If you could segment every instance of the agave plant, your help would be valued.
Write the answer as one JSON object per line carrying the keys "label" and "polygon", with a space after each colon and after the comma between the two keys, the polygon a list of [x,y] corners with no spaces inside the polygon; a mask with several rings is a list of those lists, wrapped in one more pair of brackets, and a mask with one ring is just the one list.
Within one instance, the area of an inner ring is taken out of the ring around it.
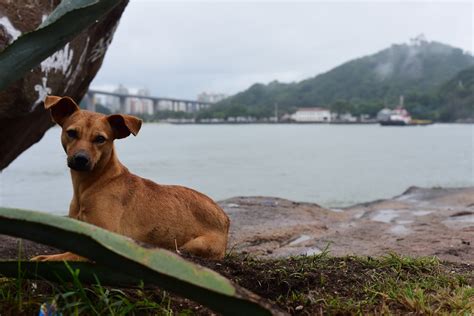
{"label": "agave plant", "polygon": [[[104,284],[119,286],[136,286],[142,282],[146,285],[155,285],[203,304],[217,311],[232,315],[269,315],[282,313],[256,295],[238,286],[212,270],[194,264],[167,250],[144,248],[128,238],[105,230],[93,225],[69,218],[37,212],[6,208],[0,208],[0,233],[28,239],[70,251],[88,258],[94,262],[71,263],[73,268],[81,270],[81,277],[84,282],[93,282],[96,277]],[[59,278],[68,279],[68,269],[60,262],[20,262],[20,266],[26,277],[33,278],[43,278],[55,281]],[[0,265],[0,275],[14,277],[18,275],[18,262],[2,261]]]}

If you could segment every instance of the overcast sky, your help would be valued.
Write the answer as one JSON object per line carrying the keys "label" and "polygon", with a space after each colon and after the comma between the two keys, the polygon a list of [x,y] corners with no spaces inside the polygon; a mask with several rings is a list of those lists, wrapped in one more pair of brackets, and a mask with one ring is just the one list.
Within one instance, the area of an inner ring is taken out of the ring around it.
{"label": "overcast sky", "polygon": [[348,60],[377,52],[395,43],[405,43],[422,32],[428,39],[442,42],[473,52],[473,1],[461,3],[403,2],[284,2],[258,1],[252,2],[199,2],[195,1],[179,2],[131,0],[124,13],[102,67],[92,85],[97,88],[110,90],[120,83],[132,88],[148,87],[152,95],[195,99],[197,94],[203,91],[233,94],[245,89],[256,82],[267,83],[275,79],[284,82],[297,81],[326,71]]}

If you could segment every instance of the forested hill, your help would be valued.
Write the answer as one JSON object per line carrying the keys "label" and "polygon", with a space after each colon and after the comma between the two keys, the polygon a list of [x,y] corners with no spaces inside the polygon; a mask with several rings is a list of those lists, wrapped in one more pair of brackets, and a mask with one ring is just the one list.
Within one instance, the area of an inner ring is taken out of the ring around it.
{"label": "forested hill", "polygon": [[439,89],[439,100],[441,121],[465,120],[474,121],[474,66],[461,72],[445,84]]}
{"label": "forested hill", "polygon": [[203,115],[217,117],[237,115],[246,115],[260,117],[271,116],[276,102],[281,112],[290,112],[297,107],[311,107],[316,106],[331,107],[334,103],[343,102],[347,104],[346,108],[350,109],[357,114],[364,112],[374,113],[385,104],[394,105],[398,100],[399,95],[436,95],[439,88],[458,73],[474,64],[474,57],[457,48],[437,42],[419,41],[413,44],[396,44],[375,54],[352,60],[341,65],[327,72],[299,82],[286,84],[275,81],[268,84],[254,84],[248,89],[220,102]]}

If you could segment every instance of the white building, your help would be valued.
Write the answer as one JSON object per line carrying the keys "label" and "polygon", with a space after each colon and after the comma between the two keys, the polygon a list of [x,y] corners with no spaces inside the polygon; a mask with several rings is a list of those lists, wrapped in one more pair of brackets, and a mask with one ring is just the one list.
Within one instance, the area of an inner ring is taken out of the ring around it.
{"label": "white building", "polygon": [[[125,109],[123,109],[126,114],[153,114],[153,101],[149,99],[128,97],[125,101]],[[137,93],[133,93],[127,88],[121,84],[112,92],[125,95],[150,96],[149,90],[143,88],[137,90]],[[114,113],[118,113],[122,111],[120,107],[120,98],[113,96],[108,96],[106,99],[106,106]]]}
{"label": "white building", "polygon": [[337,114],[339,113],[331,113],[331,121],[347,122],[348,123],[355,122],[357,121],[357,117],[354,116],[350,113],[349,112]]}
{"label": "white building", "polygon": [[[105,106],[109,108],[112,112],[113,113],[117,113],[121,111],[120,106],[120,100],[118,97],[112,96],[107,96],[105,102]],[[124,86],[121,83],[116,89],[111,92],[122,94],[129,94],[129,90]]]}
{"label": "white building", "polygon": [[[130,113],[137,114],[147,114],[152,115],[153,113],[153,102],[151,99],[137,98],[132,98],[126,101],[128,101],[130,108]],[[141,96],[149,97],[150,93],[148,89],[144,88],[140,89],[139,88],[136,94],[136,95]]]}
{"label": "white building", "polygon": [[299,108],[295,113],[291,115],[291,119],[296,122],[330,122],[331,120],[331,114],[329,110],[324,108],[315,107],[313,108]]}

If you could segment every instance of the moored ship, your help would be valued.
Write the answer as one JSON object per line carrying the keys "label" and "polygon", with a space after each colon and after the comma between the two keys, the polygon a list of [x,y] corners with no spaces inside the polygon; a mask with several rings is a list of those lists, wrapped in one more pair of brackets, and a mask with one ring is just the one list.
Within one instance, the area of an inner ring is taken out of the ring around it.
{"label": "moored ship", "polygon": [[433,122],[429,120],[425,120],[413,119],[408,111],[404,107],[404,100],[403,96],[400,96],[400,101],[399,105],[392,109],[386,107],[380,111],[377,115],[377,119],[379,123],[383,126],[410,126],[429,125],[433,123]]}
{"label": "moored ship", "polygon": [[379,115],[379,123],[383,126],[401,126],[410,125],[410,124],[412,120],[410,115],[406,109],[402,106],[397,106],[394,110],[386,109],[383,110],[385,115]]}

